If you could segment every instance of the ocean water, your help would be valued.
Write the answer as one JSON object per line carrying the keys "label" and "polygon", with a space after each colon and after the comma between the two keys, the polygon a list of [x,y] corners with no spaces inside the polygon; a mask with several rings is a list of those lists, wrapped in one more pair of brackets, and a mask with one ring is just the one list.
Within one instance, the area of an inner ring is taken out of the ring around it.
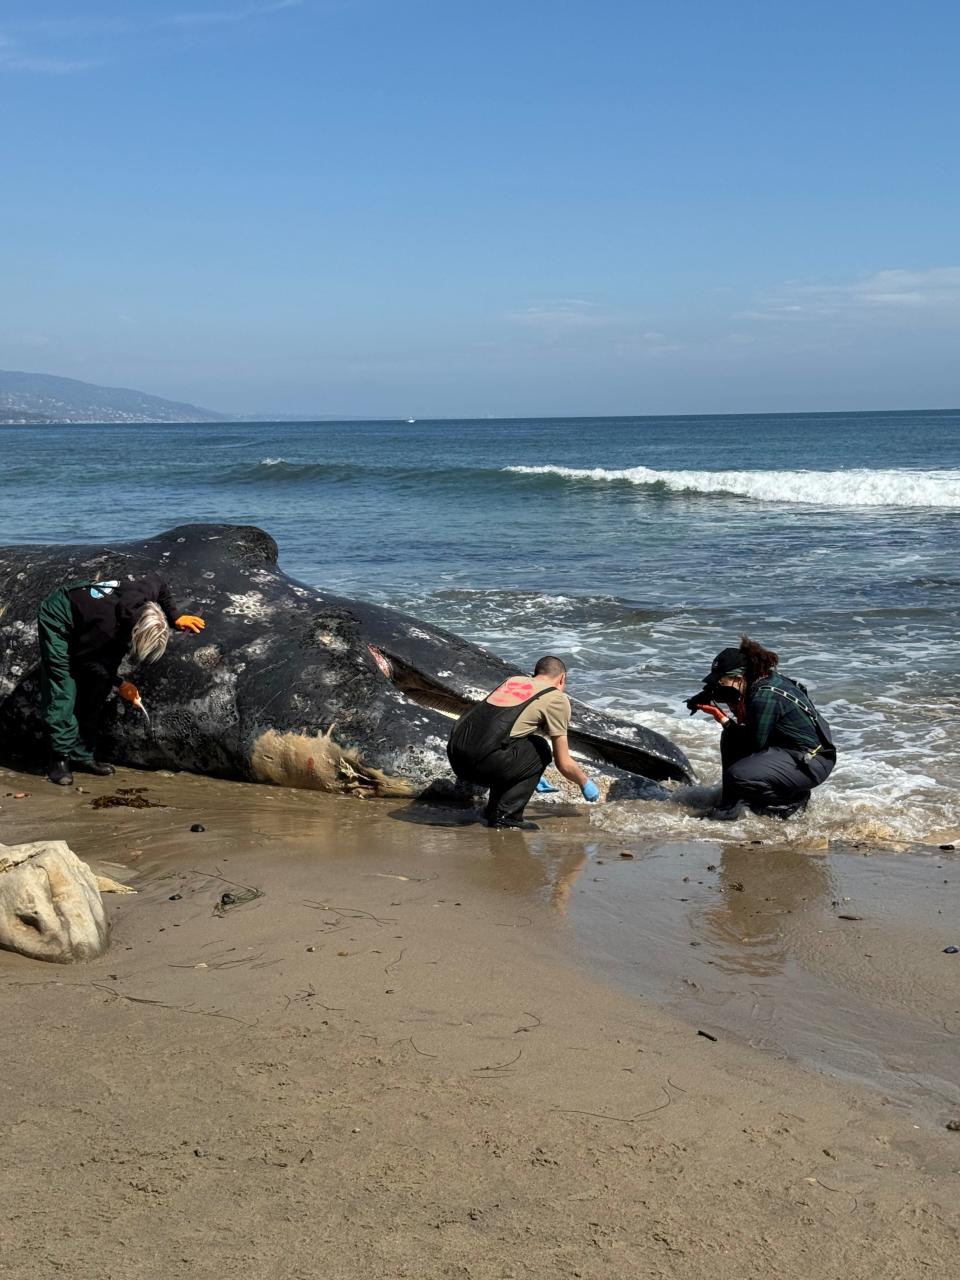
{"label": "ocean water", "polygon": [[[783,825],[779,838],[911,841],[960,824],[960,718],[958,712],[960,585],[960,411],[876,414],[339,423],[8,427],[0,429],[0,542],[86,541],[139,538],[186,521],[254,522],[278,539],[283,569],[307,583],[390,604],[450,628],[524,666],[545,650],[567,657],[573,694],[664,731],[687,751],[706,786],[718,781],[717,728],[703,716],[689,717],[681,702],[697,689],[714,653],[747,632],[780,653],[782,670],[806,683],[835,728],[841,763],[802,821]],[[681,807],[620,804],[591,812],[595,823],[614,830],[678,837],[704,835],[704,826]],[[751,818],[728,833],[739,838],[767,830],[764,820]]]}

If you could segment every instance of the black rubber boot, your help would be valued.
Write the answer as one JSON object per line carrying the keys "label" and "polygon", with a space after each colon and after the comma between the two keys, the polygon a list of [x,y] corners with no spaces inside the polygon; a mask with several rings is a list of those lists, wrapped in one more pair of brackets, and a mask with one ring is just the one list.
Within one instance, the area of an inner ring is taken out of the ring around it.
{"label": "black rubber boot", "polygon": [[51,763],[48,769],[48,779],[53,783],[63,786],[69,786],[74,784],[74,778],[68,760],[64,759],[55,759]]}
{"label": "black rubber boot", "polygon": [[775,818],[784,821],[801,814],[805,811],[810,797],[805,795],[801,800],[786,805],[770,806],[758,811],[761,815]]}
{"label": "black rubber boot", "polygon": [[523,819],[515,819],[504,817],[498,817],[494,819],[486,819],[486,825],[492,829],[532,831],[537,831],[541,830],[539,825],[531,821]]}
{"label": "black rubber boot", "polygon": [[93,760],[91,761],[74,762],[74,769],[77,771],[103,777],[109,776],[115,773],[115,768],[110,764]]}
{"label": "black rubber boot", "polygon": [[716,806],[702,816],[708,821],[724,821],[728,822],[738,820],[748,812],[748,808],[744,801],[738,801],[728,806]]}

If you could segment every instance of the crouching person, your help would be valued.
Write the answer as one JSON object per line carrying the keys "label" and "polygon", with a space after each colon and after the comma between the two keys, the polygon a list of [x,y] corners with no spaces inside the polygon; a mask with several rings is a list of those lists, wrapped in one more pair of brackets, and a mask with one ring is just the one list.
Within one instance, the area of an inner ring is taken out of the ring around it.
{"label": "crouching person", "polygon": [[118,681],[119,666],[128,652],[137,664],[156,662],[166,650],[171,628],[198,633],[206,626],[201,618],[178,614],[168,587],[158,574],[151,572],[138,580],[81,582],[58,588],[43,600],[38,611],[38,638],[40,650],[41,708],[50,754],[48,777],[53,782],[66,787],[74,782],[72,768],[102,776],[114,773],[113,766],[96,760],[95,747],[104,706],[114,690],[133,702],[140,696],[133,684]]}
{"label": "crouching person", "polygon": [[580,787],[584,798],[592,802],[599,798],[599,789],[570,757],[567,738],[571,716],[570,702],[564,691],[566,684],[566,667],[560,659],[548,655],[538,660],[532,676],[513,675],[483,700],[462,715],[454,726],[448,744],[448,761],[459,779],[490,788],[484,816],[488,827],[538,830],[536,824],[524,820],[524,811],[545,769],[553,760],[563,776]]}
{"label": "crouching person", "polygon": [[715,658],[702,691],[686,702],[691,711],[704,710],[724,724],[721,736],[722,792],[720,803],[705,816],[712,820],[736,820],[747,807],[757,813],[785,819],[805,811],[811,791],[827,779],[838,758],[828,723],[817,710],[805,687],[778,672],[778,655],[744,636],[738,648],[726,648]]}

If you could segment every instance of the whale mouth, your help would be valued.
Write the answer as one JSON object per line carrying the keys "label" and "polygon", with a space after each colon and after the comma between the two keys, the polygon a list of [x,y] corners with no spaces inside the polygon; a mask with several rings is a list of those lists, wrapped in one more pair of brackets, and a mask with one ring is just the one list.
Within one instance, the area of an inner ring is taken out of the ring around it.
{"label": "whale mouth", "polygon": [[430,680],[430,678],[393,655],[387,655],[371,643],[367,648],[380,671],[403,695],[421,707],[438,712],[454,720],[475,704],[470,699],[459,696]]}
{"label": "whale mouth", "polygon": [[[607,738],[572,730],[569,735],[570,751],[588,764],[598,766],[609,765],[628,773],[658,781],[685,779],[685,775],[673,762],[661,759],[649,752],[638,752],[637,748]],[[453,720],[477,704],[475,700],[457,694],[439,685],[428,676],[394,655],[386,653],[369,643],[367,648],[381,673],[406,697],[420,707],[438,712]]]}

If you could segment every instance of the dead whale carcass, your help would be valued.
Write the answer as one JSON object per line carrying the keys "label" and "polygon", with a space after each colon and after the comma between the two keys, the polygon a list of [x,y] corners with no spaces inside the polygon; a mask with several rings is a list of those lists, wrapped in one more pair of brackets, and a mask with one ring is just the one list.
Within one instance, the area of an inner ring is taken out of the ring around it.
{"label": "dead whale carcass", "polygon": [[[42,758],[35,613],[42,597],[68,581],[136,576],[151,568],[163,574],[181,607],[203,615],[208,624],[202,645],[172,642],[162,661],[137,672],[137,682],[151,711],[151,722],[126,708],[112,707],[104,723],[104,756],[133,767],[182,769],[215,776],[370,795],[416,795],[450,775],[444,750],[451,720],[516,669],[476,645],[397,611],[308,588],[280,571],[276,542],[262,530],[251,526],[186,525],[141,542],[86,546],[16,546],[0,548],[0,740],[7,759]],[[638,794],[650,794],[650,781],[691,779],[685,754],[660,734],[575,702],[570,747],[629,794],[629,779],[637,779]]]}

